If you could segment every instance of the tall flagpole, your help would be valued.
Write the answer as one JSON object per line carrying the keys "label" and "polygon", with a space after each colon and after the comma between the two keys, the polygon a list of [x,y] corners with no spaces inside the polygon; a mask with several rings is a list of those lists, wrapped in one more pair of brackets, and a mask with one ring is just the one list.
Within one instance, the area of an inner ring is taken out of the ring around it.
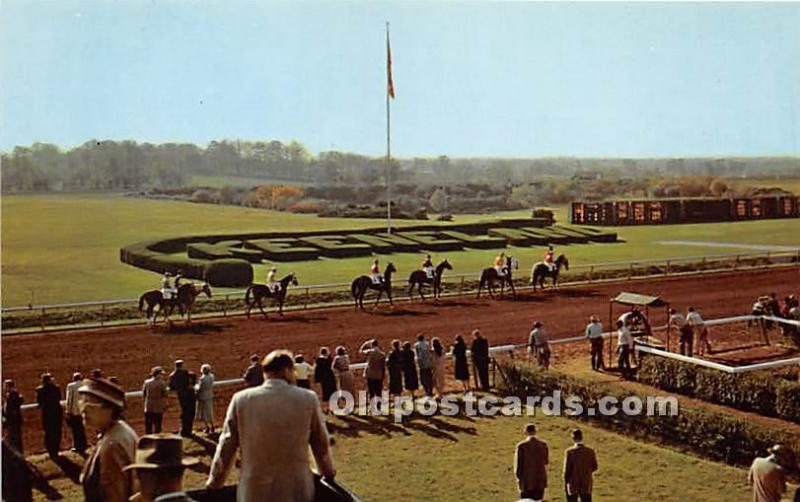
{"label": "tall flagpole", "polygon": [[386,22],[387,63],[387,78],[386,101],[386,130],[387,134],[386,169],[387,191],[387,233],[391,235],[392,229],[392,216],[391,203],[392,199],[391,190],[391,154],[390,131],[390,97],[393,93],[393,88],[391,72],[391,55],[389,33],[389,22]]}

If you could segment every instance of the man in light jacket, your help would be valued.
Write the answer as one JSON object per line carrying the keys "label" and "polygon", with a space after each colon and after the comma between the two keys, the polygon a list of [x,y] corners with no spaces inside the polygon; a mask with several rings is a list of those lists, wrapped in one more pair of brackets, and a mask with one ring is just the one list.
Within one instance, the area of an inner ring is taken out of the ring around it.
{"label": "man in light jacket", "polygon": [[163,378],[163,369],[160,365],[151,369],[151,376],[144,382],[142,390],[144,401],[145,423],[145,434],[158,433],[162,432],[162,426],[163,414],[167,404],[168,396],[168,389],[167,384]]}
{"label": "man in light jacket", "polygon": [[237,498],[238,502],[273,500],[312,501],[314,497],[314,481],[308,458],[310,445],[318,471],[322,476],[332,478],[336,473],[329,445],[329,438],[319,401],[315,393],[294,385],[294,360],[291,352],[280,350],[271,352],[265,359],[263,365],[266,379],[263,385],[237,392],[231,400],[217,449],[213,459],[207,485],[210,490],[222,488],[239,449],[241,461]]}

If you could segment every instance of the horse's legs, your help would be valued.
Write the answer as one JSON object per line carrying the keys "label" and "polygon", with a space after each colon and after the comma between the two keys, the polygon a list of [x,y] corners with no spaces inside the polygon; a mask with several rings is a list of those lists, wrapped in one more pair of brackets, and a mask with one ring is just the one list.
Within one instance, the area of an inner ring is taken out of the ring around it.
{"label": "horse's legs", "polygon": [[262,297],[256,297],[256,301],[258,305],[259,309],[261,313],[264,318],[268,318],[268,313],[264,310],[263,305],[263,301]]}
{"label": "horse's legs", "polygon": [[381,289],[378,290],[378,295],[375,302],[374,307],[374,308],[378,308],[377,307],[381,298],[383,294],[383,290]]}
{"label": "horse's legs", "polygon": [[284,297],[280,297],[278,298],[279,308],[279,314],[282,318],[283,315],[283,311],[282,310],[284,302]]}
{"label": "horse's legs", "polygon": [[408,300],[413,302],[413,294],[414,284],[416,283],[411,282],[409,285],[408,294],[409,298],[410,299]]}

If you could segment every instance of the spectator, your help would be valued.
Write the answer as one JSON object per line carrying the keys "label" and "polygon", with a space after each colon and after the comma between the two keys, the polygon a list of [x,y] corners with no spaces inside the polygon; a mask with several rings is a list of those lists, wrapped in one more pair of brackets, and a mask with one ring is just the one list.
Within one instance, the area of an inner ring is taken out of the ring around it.
{"label": "spectator", "polygon": [[400,340],[392,340],[392,349],[387,358],[387,364],[389,376],[389,393],[393,396],[401,396],[403,391],[402,379],[403,375],[402,368],[402,364],[400,344]]}
{"label": "spectator", "polygon": [[187,377],[189,386],[186,392],[186,404],[185,413],[181,415],[181,430],[187,430],[191,436],[192,432],[193,424],[196,418],[197,408],[197,387],[198,381],[197,374],[192,371],[187,371]]}
{"label": "spectator", "polygon": [[489,364],[490,360],[489,351],[489,343],[487,339],[482,336],[480,330],[476,329],[472,332],[473,341],[470,347],[474,366],[479,378],[481,391],[490,391],[489,372]]}
{"label": "spectator", "polygon": [[668,325],[674,327],[679,330],[679,340],[680,354],[692,357],[693,355],[693,332],[691,327],[687,322],[686,317],[672,308],[668,310],[670,314]]}
{"label": "spectator", "polygon": [[536,357],[537,364],[544,369],[549,369],[550,357],[551,354],[549,344],[546,333],[541,322],[537,321],[533,323],[533,328],[529,335],[529,352],[531,355]]}
{"label": "spectator", "polygon": [[2,479],[1,492],[2,490],[2,500],[12,502],[28,502],[33,500],[33,484],[32,473],[24,456],[15,448],[8,443],[8,436],[2,440],[2,465],[0,472]]}
{"label": "spectator", "polygon": [[343,392],[348,392],[355,397],[355,393],[354,378],[350,369],[350,360],[345,347],[339,345],[336,350],[337,355],[333,361],[332,366],[337,376],[339,384],[339,389]]}
{"label": "spectator", "polygon": [[247,369],[243,377],[247,387],[255,387],[261,385],[264,380],[263,371],[257,354],[253,354],[250,358],[251,364]]}
{"label": "spectator", "polygon": [[598,316],[592,315],[590,318],[590,323],[586,326],[585,331],[586,336],[590,343],[590,352],[591,366],[592,370],[597,371],[605,370],[605,365],[603,359],[603,327]]}
{"label": "spectator", "polygon": [[222,488],[239,449],[241,461],[237,499],[241,502],[272,500],[312,501],[314,497],[314,483],[308,460],[309,444],[313,453],[316,465],[322,476],[334,477],[336,472],[329,448],[329,439],[323,415],[316,394],[291,385],[295,380],[292,354],[287,351],[273,351],[266,358],[263,364],[266,380],[264,385],[237,392],[231,400],[220,439],[212,463],[207,485],[208,489]]}
{"label": "spectator", "polygon": [[528,437],[516,445],[515,460],[515,470],[521,499],[543,500],[545,490],[547,486],[547,466],[549,462],[549,448],[547,443],[536,438],[536,428],[534,424],[529,424],[524,428]]}
{"label": "spectator", "polygon": [[457,334],[452,350],[452,353],[454,357],[454,367],[455,379],[461,381],[464,394],[470,391],[468,362],[467,357],[467,346],[462,336]]}
{"label": "spectator", "polygon": [[593,449],[584,445],[582,431],[578,429],[574,429],[571,434],[574,445],[565,451],[564,469],[563,473],[567,502],[577,502],[580,498],[580,502],[592,502],[593,474],[598,468],[596,455]]}
{"label": "spectator", "polygon": [[163,414],[167,406],[168,398],[168,389],[163,377],[164,370],[161,366],[156,366],[151,369],[150,377],[144,381],[142,390],[144,403],[145,423],[145,434],[158,433],[162,432]]}
{"label": "spectator", "polygon": [[432,369],[433,385],[436,397],[440,398],[444,395],[446,372],[445,368],[446,356],[442,344],[438,338],[432,338]]}
{"label": "spectator", "polygon": [[410,391],[412,399],[416,397],[416,392],[419,388],[419,381],[417,371],[417,367],[415,359],[415,355],[410,342],[404,342],[401,351],[401,363],[404,383],[403,383],[406,390]]}
{"label": "spectator", "polygon": [[200,462],[197,458],[183,456],[182,445],[182,439],[179,435],[165,434],[143,436],[139,441],[136,450],[134,463],[127,465],[124,470],[132,470],[137,478],[140,491],[132,498],[138,502],[170,501],[177,502],[194,502],[183,489],[182,480],[184,469]]}
{"label": "spectator", "polygon": [[295,358],[295,363],[294,367],[296,376],[296,385],[302,388],[310,389],[310,377],[314,370],[313,366],[312,366],[306,362],[303,355],[297,355]]}
{"label": "spectator", "polygon": [[51,373],[44,373],[41,377],[41,385],[36,389],[37,399],[37,403],[41,410],[42,425],[45,433],[45,443],[46,449],[50,457],[54,458],[59,455],[62,430],[63,410],[61,403],[61,390],[54,382]]}
{"label": "spectator", "polygon": [[103,378],[103,374],[101,370],[98,368],[94,368],[96,369],[93,369],[91,374],[91,378]]}
{"label": "spectator", "polygon": [[124,472],[123,468],[133,462],[137,439],[136,434],[122,418],[122,412],[125,406],[125,396],[122,388],[109,380],[101,378],[97,379],[92,378],[84,381],[78,392],[81,396],[81,408],[84,424],[89,431],[98,433],[98,441],[86,460],[80,480],[83,487],[85,502],[126,502],[132,494],[132,478],[129,472]]}
{"label": "spectator", "polygon": [[327,347],[322,347],[318,358],[314,367],[314,381],[319,384],[321,388],[322,403],[321,403],[323,410],[327,413],[329,409],[329,402],[332,395],[336,392],[337,388],[336,376],[333,371],[332,365],[333,361]]}
{"label": "spectator", "polygon": [[385,374],[385,354],[379,349],[379,343],[377,339],[366,341],[361,347],[360,352],[366,356],[366,367],[364,375],[367,380],[368,394],[368,398],[371,400],[376,397],[380,397],[383,387],[383,381]]}
{"label": "spectator", "polygon": [[426,395],[431,396],[433,393],[433,366],[432,357],[429,344],[425,339],[424,334],[420,333],[417,337],[417,341],[414,346],[417,361],[419,368],[419,373],[420,381],[425,391]]}
{"label": "spectator", "polygon": [[208,363],[201,366],[201,374],[199,380],[195,387],[197,407],[196,412],[196,420],[204,425],[202,430],[208,434],[214,434],[214,403],[213,405],[214,393],[213,388],[215,377],[211,371],[211,367]]}
{"label": "spectator", "polygon": [[618,334],[618,345],[617,349],[619,354],[618,361],[618,367],[623,378],[629,378],[631,374],[631,369],[630,356],[634,343],[633,338],[629,329],[623,322],[618,320],[617,322]]}
{"label": "spectator", "polygon": [[195,406],[194,391],[193,387],[189,382],[188,371],[183,367],[184,361],[180,359],[175,361],[175,369],[169,376],[169,389],[176,392],[181,410],[181,429],[180,434],[184,437],[192,437],[192,422],[194,418],[194,413],[189,414]]}
{"label": "spectator", "polygon": [[13,379],[7,379],[4,381],[5,393],[5,399],[2,412],[2,416],[4,421],[4,429],[6,429],[8,445],[16,450],[19,454],[23,454],[22,428],[23,420],[21,409],[24,399],[18,392]]}
{"label": "spectator", "polygon": [[703,319],[699,313],[693,307],[689,307],[687,312],[686,321],[692,331],[693,335],[697,335],[697,344],[696,353],[701,356],[703,356],[712,352],[711,346],[708,340],[708,332]]}
{"label": "spectator", "polygon": [[779,502],[786,490],[787,476],[797,465],[795,454],[791,449],[783,445],[778,444],[768,449],[769,457],[757,457],[753,462],[749,471],[748,480],[753,486],[753,502]]}
{"label": "spectator", "polygon": [[73,444],[72,451],[83,455],[87,448],[87,440],[82,420],[79,404],[80,399],[78,391],[83,379],[81,373],[75,372],[73,375],[73,381],[66,386],[66,410],[67,416],[66,421],[71,430],[73,439]]}

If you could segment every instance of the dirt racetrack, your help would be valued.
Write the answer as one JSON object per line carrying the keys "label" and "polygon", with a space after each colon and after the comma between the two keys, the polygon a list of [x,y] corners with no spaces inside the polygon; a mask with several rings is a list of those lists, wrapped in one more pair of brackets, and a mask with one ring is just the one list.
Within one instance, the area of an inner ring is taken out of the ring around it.
{"label": "dirt racetrack", "polygon": [[[138,390],[152,366],[161,365],[170,372],[174,359],[183,358],[188,368],[198,372],[201,363],[210,363],[218,380],[240,377],[254,352],[261,355],[277,348],[287,348],[313,359],[320,346],[346,346],[354,362],[361,359],[355,352],[365,339],[378,338],[385,350],[393,339],[410,340],[419,332],[440,337],[448,347],[457,333],[466,334],[478,327],[493,345],[525,342],[533,320],[541,320],[552,339],[582,334],[589,314],[599,314],[607,329],[609,298],[624,291],[660,296],[682,311],[692,304],[707,319],[748,313],[755,297],[774,291],[781,298],[791,293],[799,294],[800,270],[787,268],[687,277],[677,277],[564,287],[555,292],[522,292],[516,301],[484,298],[477,300],[472,296],[446,298],[439,302],[397,302],[394,310],[382,303],[378,310],[365,313],[343,308],[289,312],[281,319],[271,314],[269,319],[236,317],[203,320],[188,328],[178,325],[169,333],[160,328],[154,332],[143,326],[2,337],[2,377],[15,379],[26,401],[33,402],[40,372],[50,371],[62,389],[75,370],[87,374],[94,368],[101,368],[106,375],[115,375],[127,390]],[[41,449],[41,441],[31,429],[39,429],[38,413],[31,410],[26,416],[26,451]],[[127,415],[137,430],[142,430],[140,403],[132,403]],[[221,422],[229,391],[217,392],[217,421]],[[664,311],[651,312],[652,324],[664,324]],[[165,418],[169,427],[174,421],[177,411],[173,410]]]}

